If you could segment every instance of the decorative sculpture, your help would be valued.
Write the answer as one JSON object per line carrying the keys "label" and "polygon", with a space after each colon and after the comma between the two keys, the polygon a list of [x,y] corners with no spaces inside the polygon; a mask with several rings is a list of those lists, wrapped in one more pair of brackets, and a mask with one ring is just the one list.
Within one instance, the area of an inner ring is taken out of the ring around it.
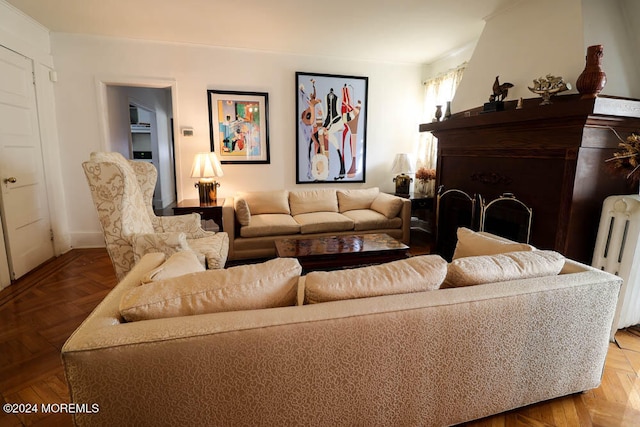
{"label": "decorative sculpture", "polygon": [[551,96],[555,95],[560,92],[572,89],[570,84],[564,82],[562,77],[557,77],[547,73],[546,78],[533,79],[534,87],[527,87],[532,92],[540,95],[543,100],[539,105],[548,105],[552,103],[550,100]]}
{"label": "decorative sculpture", "polygon": [[514,86],[513,84],[508,82],[500,84],[499,80],[499,76],[496,76],[492,89],[493,93],[489,96],[489,102],[484,104],[483,112],[487,112],[504,111],[504,100],[508,94],[508,90]]}
{"label": "decorative sculpture", "polygon": [[587,47],[586,63],[585,68],[576,81],[576,88],[582,96],[581,99],[587,99],[596,97],[604,87],[607,81],[606,74],[601,67],[601,60],[603,56],[603,45],[595,45]]}
{"label": "decorative sculpture", "polygon": [[503,100],[507,97],[508,91],[511,88],[515,86],[511,83],[505,82],[507,83],[500,84],[499,80],[499,76],[496,76],[493,86],[493,94],[489,98],[489,102],[499,101],[498,102],[505,101]]}

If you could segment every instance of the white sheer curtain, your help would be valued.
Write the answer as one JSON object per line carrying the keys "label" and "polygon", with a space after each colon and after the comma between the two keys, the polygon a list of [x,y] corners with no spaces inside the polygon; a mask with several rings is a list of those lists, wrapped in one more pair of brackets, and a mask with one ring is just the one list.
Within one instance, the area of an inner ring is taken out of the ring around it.
{"label": "white sheer curtain", "polygon": [[[467,64],[466,62],[459,66],[442,74],[424,82],[425,99],[424,104],[424,122],[430,122],[434,119],[437,105],[441,105],[443,117],[445,113],[447,102],[452,100]],[[416,167],[436,168],[437,156],[437,139],[429,132],[423,132],[420,136],[416,158]]]}

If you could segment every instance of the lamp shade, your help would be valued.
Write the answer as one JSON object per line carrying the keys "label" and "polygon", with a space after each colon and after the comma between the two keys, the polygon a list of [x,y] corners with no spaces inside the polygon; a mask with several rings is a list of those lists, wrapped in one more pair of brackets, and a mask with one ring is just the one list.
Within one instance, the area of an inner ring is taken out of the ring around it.
{"label": "lamp shade", "polygon": [[195,156],[191,172],[191,178],[211,178],[223,176],[223,173],[221,165],[215,153],[211,152],[204,153],[199,153]]}
{"label": "lamp shade", "polygon": [[414,171],[413,163],[409,154],[407,153],[398,153],[395,157],[392,167],[392,173],[396,174],[409,173],[413,173]]}

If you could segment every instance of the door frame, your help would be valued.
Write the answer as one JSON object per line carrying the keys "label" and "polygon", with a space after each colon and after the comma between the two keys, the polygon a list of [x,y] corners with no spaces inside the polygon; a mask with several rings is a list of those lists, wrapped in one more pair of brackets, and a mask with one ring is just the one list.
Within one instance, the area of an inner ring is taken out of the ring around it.
{"label": "door frame", "polygon": [[[146,88],[163,89],[170,88],[173,120],[172,124],[173,128],[173,135],[179,135],[175,126],[179,123],[178,116],[177,87],[177,83],[176,79],[167,79],[144,77],[108,76],[96,76],[97,106],[99,118],[98,121],[101,138],[100,146],[102,151],[113,151],[110,143],[111,139],[108,114],[108,103],[107,92],[108,86],[125,86]],[[180,150],[174,149],[174,163],[176,192],[177,198],[176,202],[183,199],[182,188],[182,163]]]}
{"label": "door frame", "polygon": [[11,276],[9,268],[9,262],[6,249],[4,238],[3,229],[2,218],[0,215],[0,291],[11,284]]}

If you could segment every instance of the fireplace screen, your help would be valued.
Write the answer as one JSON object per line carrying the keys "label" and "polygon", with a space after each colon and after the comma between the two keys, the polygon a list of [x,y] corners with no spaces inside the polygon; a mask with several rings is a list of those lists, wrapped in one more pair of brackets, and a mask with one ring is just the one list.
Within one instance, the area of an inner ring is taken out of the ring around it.
{"label": "fireplace screen", "polygon": [[515,241],[529,243],[532,220],[532,209],[519,200],[512,193],[507,193],[487,203],[482,196],[478,195],[471,196],[463,191],[455,189],[444,191],[441,187],[438,192],[436,211],[436,252],[446,259],[451,261],[457,241],[457,229],[462,226],[475,231],[483,231]]}
{"label": "fireplace screen", "polygon": [[454,252],[457,240],[457,228],[464,227],[474,230],[478,229],[476,210],[477,207],[475,194],[473,197],[463,191],[455,189],[444,191],[441,187],[438,191],[436,213],[436,244],[437,252],[444,258],[450,261]]}
{"label": "fireplace screen", "polygon": [[481,209],[480,230],[485,231],[518,242],[529,243],[532,218],[532,209],[527,206],[510,193],[505,193],[500,197],[486,204],[482,198],[480,198]]}

